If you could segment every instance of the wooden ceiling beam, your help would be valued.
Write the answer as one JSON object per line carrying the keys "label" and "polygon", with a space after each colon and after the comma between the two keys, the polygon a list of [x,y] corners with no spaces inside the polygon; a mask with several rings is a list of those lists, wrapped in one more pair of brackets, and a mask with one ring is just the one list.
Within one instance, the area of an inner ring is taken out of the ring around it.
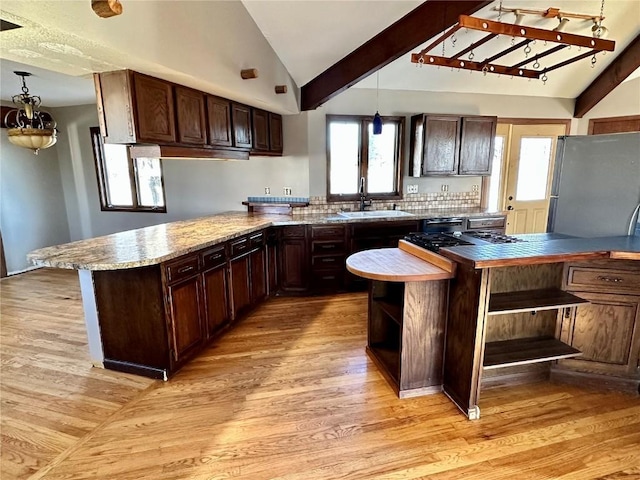
{"label": "wooden ceiling beam", "polygon": [[457,22],[460,15],[469,15],[492,3],[491,1],[463,1],[427,0],[416,8],[343,58],[301,88],[301,109],[305,111],[314,109],[376,71],[414,49]]}
{"label": "wooden ceiling beam", "polygon": [[574,113],[574,118],[581,118],[607,95],[628,77],[632,73],[640,67],[640,35],[637,35],[631,42],[613,61],[576,99]]}

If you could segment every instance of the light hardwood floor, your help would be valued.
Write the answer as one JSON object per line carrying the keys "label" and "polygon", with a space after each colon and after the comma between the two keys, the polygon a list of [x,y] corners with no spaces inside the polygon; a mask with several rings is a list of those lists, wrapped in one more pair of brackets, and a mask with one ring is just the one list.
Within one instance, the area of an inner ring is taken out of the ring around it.
{"label": "light hardwood floor", "polygon": [[2,479],[98,479],[121,480],[146,479],[395,479],[640,479],[640,398],[621,394],[597,392],[545,383],[490,390],[483,393],[480,421],[470,422],[441,394],[399,401],[363,351],[366,340],[366,297],[360,294],[307,298],[279,298],[270,300],[204,352],[166,383],[89,367],[76,272],[44,269],[1,280],[1,391]]}

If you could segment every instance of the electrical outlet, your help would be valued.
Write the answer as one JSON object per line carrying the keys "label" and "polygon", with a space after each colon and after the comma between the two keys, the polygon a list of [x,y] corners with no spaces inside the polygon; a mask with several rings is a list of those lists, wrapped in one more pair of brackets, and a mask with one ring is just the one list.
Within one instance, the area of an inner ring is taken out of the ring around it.
{"label": "electrical outlet", "polygon": [[477,192],[479,189],[479,185],[475,184],[473,185],[472,186],[472,190],[473,192]]}
{"label": "electrical outlet", "polygon": [[418,185],[407,185],[407,193],[412,194],[418,193]]}
{"label": "electrical outlet", "polygon": [[292,188],[290,187],[283,187],[283,194],[286,196],[291,196],[292,194]]}
{"label": "electrical outlet", "polygon": [[449,188],[449,185],[447,184],[442,184],[441,187],[441,191],[446,192],[448,192]]}
{"label": "electrical outlet", "polygon": [[264,190],[265,195],[270,195],[270,187],[265,187]]}

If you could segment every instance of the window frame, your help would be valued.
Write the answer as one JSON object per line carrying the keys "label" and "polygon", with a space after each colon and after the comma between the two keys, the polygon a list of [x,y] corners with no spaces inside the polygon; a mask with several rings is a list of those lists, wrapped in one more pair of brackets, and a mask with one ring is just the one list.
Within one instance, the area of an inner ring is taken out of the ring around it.
{"label": "window frame", "polygon": [[140,200],[138,185],[138,177],[136,173],[135,164],[134,160],[127,150],[127,156],[129,171],[129,178],[131,185],[132,198],[133,206],[117,206],[109,203],[109,190],[106,178],[106,168],[105,164],[106,160],[103,147],[104,143],[99,127],[90,127],[90,132],[99,194],[101,211],[134,212],[144,212],[167,213],[166,201],[166,197],[162,164],[162,159],[158,159],[160,167],[160,177],[163,202],[163,206],[156,207],[144,206],[139,204]]}
{"label": "window frame", "polygon": [[[373,115],[348,115],[326,114],[326,194],[327,202],[360,201],[360,193],[350,194],[332,194],[330,180],[331,176],[330,125],[335,122],[360,123],[360,133],[358,141],[358,163],[359,173],[358,178],[368,177],[368,127],[373,121]],[[375,200],[403,199],[403,180],[405,143],[404,134],[406,120],[404,116],[381,116],[383,123],[397,123],[397,130],[395,150],[395,165],[394,182],[395,192],[369,194],[365,188],[365,198]]]}

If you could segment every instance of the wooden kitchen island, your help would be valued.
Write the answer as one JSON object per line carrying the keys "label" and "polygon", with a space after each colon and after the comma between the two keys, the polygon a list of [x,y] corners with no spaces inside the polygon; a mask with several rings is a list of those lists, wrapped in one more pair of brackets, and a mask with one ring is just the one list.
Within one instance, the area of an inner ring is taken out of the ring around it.
{"label": "wooden kitchen island", "polygon": [[443,390],[470,420],[480,416],[479,400],[482,385],[508,384],[551,378],[563,381],[611,387],[637,393],[640,385],[640,237],[611,237],[591,239],[568,239],[485,246],[463,246],[441,249],[440,254],[458,263],[456,278],[451,280],[444,362]]}
{"label": "wooden kitchen island", "polygon": [[412,397],[442,391],[442,367],[446,314],[448,298],[448,280],[454,277],[456,266],[454,262],[401,240],[398,248],[373,249],[356,253],[347,258],[347,268],[351,273],[369,279],[367,353],[400,398]]}

